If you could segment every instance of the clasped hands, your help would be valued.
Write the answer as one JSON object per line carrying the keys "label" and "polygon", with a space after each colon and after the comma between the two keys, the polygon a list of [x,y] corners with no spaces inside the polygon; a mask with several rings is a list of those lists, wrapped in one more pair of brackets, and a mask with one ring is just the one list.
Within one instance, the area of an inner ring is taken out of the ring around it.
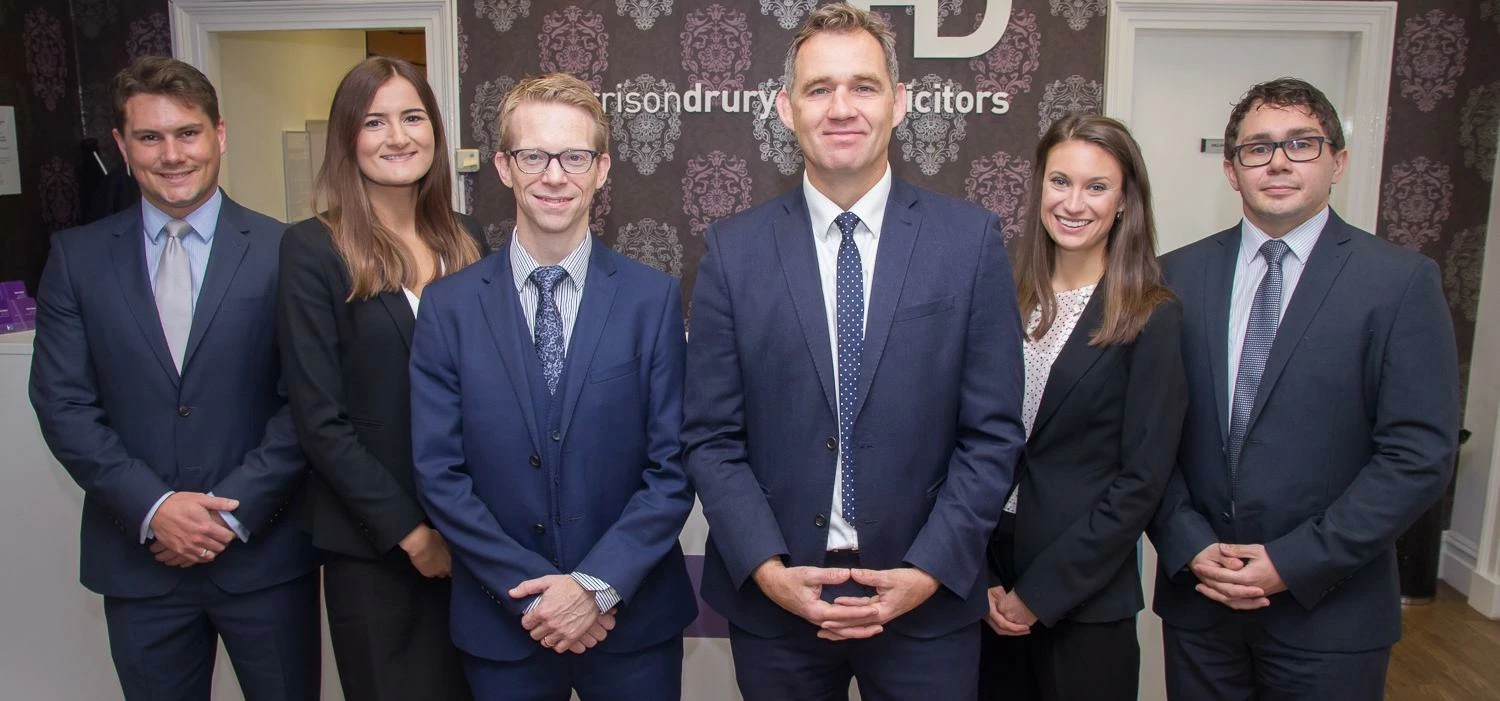
{"label": "clasped hands", "polygon": [[[937,591],[938,581],[922,570],[910,567],[884,570],[808,567],[788,567],[778,558],[771,558],[757,567],[752,576],[764,594],[780,606],[817,626],[819,638],[832,641],[869,638],[882,632],[885,624],[920,605]],[[852,581],[876,590],[872,596],[839,596],[831,603],[821,600],[821,588]]]}
{"label": "clasped hands", "polygon": [[1264,545],[1256,544],[1247,545],[1212,543],[1191,560],[1188,567],[1199,580],[1195,588],[1201,595],[1235,610],[1251,610],[1270,606],[1269,596],[1287,590],[1286,586],[1267,553]]}
{"label": "clasped hands", "polygon": [[220,512],[233,512],[239,505],[239,501],[196,492],[178,491],[168,496],[153,515],[149,526],[155,537],[149,548],[157,561],[167,566],[184,568],[212,561],[236,538],[236,534],[223,519]]}
{"label": "clasped hands", "polygon": [[537,602],[521,619],[522,627],[528,631],[532,639],[556,653],[570,652],[580,654],[602,641],[615,626],[615,608],[601,614],[598,610],[594,593],[586,590],[568,575],[559,574],[540,577],[524,581],[508,592],[513,599],[525,599],[532,596],[539,596]]}

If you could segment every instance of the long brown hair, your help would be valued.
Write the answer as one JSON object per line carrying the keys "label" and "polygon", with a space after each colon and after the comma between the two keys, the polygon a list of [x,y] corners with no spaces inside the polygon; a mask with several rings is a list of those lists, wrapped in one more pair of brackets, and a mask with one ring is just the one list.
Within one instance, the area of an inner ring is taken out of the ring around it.
{"label": "long brown hair", "polygon": [[434,133],[433,160],[430,168],[417,185],[416,220],[418,236],[443,265],[435,266],[430,283],[446,272],[454,272],[478,260],[479,248],[461,226],[450,207],[451,178],[449,156],[441,117],[434,94],[421,71],[402,59],[377,56],[366,59],[349,71],[338,86],[329,113],[327,151],[314,188],[314,210],[324,201],[328,209],[317,216],[331,231],[333,243],[347,266],[352,283],[347,300],[366,299],[383,292],[393,292],[422,281],[415,279],[419,268],[395,233],[380,222],[372,210],[356,155],[356,144],[367,112],[377,91],[388,81],[399,78],[409,81],[418,93]]}
{"label": "long brown hair", "polygon": [[1019,307],[1023,315],[1040,308],[1040,322],[1030,335],[1034,340],[1042,337],[1055,321],[1057,305],[1051,282],[1056,263],[1056,244],[1045,230],[1041,208],[1047,157],[1056,145],[1075,140],[1095,145],[1105,151],[1120,165],[1123,175],[1121,212],[1107,235],[1105,271],[1096,292],[1105,294],[1102,324],[1091,333],[1090,346],[1130,343],[1140,334],[1155,307],[1173,297],[1165,285],[1155,254],[1155,233],[1149,182],[1139,147],[1124,125],[1113,119],[1095,115],[1071,115],[1052,124],[1037,146],[1028,200],[1031,216],[1013,266]]}

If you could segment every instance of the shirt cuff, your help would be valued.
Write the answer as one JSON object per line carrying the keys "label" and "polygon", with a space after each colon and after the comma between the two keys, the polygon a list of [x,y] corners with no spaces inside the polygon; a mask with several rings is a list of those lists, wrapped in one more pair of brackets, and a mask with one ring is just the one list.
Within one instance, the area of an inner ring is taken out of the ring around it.
{"label": "shirt cuff", "polygon": [[[216,512],[222,517],[228,527],[234,532],[241,542],[248,542],[249,532],[241,522],[229,512],[223,511]],[[216,496],[211,492],[207,492],[208,496]]]}
{"label": "shirt cuff", "polygon": [[604,613],[620,604],[621,598],[617,591],[607,583],[597,578],[581,572],[575,571],[568,575],[584,589],[594,594],[596,606],[600,613]]}
{"label": "shirt cuff", "polygon": [[147,540],[154,538],[154,531],[151,529],[150,524],[155,514],[166,499],[176,492],[174,491],[167,491],[155,502],[146,515],[141,524],[139,543],[145,544]]}
{"label": "shirt cuff", "polygon": [[534,595],[523,611],[523,615],[531,613],[535,607],[540,603],[540,595]]}

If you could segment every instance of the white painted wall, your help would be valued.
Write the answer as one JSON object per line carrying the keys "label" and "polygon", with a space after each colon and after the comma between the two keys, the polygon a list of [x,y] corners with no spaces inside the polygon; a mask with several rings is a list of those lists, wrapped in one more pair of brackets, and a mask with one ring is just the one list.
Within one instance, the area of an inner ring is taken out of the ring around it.
{"label": "white painted wall", "polygon": [[[1235,224],[1241,216],[1240,198],[1223,177],[1223,152],[1201,153],[1200,138],[1222,138],[1231,108],[1251,85],[1281,76],[1294,76],[1309,81],[1327,94],[1347,126],[1355,115],[1345,114],[1349,101],[1349,76],[1354,40],[1347,33],[1305,33],[1290,35],[1267,32],[1220,32],[1153,29],[1137,33],[1131,113],[1117,116],[1125,120],[1142,148],[1153,189],[1160,252],[1164,253]],[[1332,205],[1342,211],[1347,198],[1342,188],[1335,186]]]}
{"label": "white painted wall", "polygon": [[228,132],[228,151],[220,181],[226,191],[240,204],[285,221],[287,209],[282,154],[282,131],[305,131],[307,120],[325,120],[338,82],[351,67],[365,58],[365,42],[363,30],[300,30],[288,31],[223,32],[216,34],[220,70],[216,86]]}

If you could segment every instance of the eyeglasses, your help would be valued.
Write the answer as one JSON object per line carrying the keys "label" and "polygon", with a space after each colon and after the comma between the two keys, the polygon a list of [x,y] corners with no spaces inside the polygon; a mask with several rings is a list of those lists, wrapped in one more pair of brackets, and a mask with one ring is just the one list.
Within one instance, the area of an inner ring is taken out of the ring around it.
{"label": "eyeglasses", "polygon": [[1255,142],[1238,145],[1232,148],[1231,153],[1235,155],[1242,167],[1251,168],[1267,165],[1272,159],[1276,150],[1280,148],[1288,160],[1294,162],[1306,162],[1315,160],[1320,157],[1324,143],[1331,141],[1325,136],[1307,136],[1294,138],[1276,142]]}
{"label": "eyeglasses", "polygon": [[527,174],[537,174],[545,172],[555,158],[564,172],[572,174],[581,174],[589,171],[598,155],[596,151],[580,149],[569,149],[556,154],[539,149],[519,149],[506,152],[520,171]]}

